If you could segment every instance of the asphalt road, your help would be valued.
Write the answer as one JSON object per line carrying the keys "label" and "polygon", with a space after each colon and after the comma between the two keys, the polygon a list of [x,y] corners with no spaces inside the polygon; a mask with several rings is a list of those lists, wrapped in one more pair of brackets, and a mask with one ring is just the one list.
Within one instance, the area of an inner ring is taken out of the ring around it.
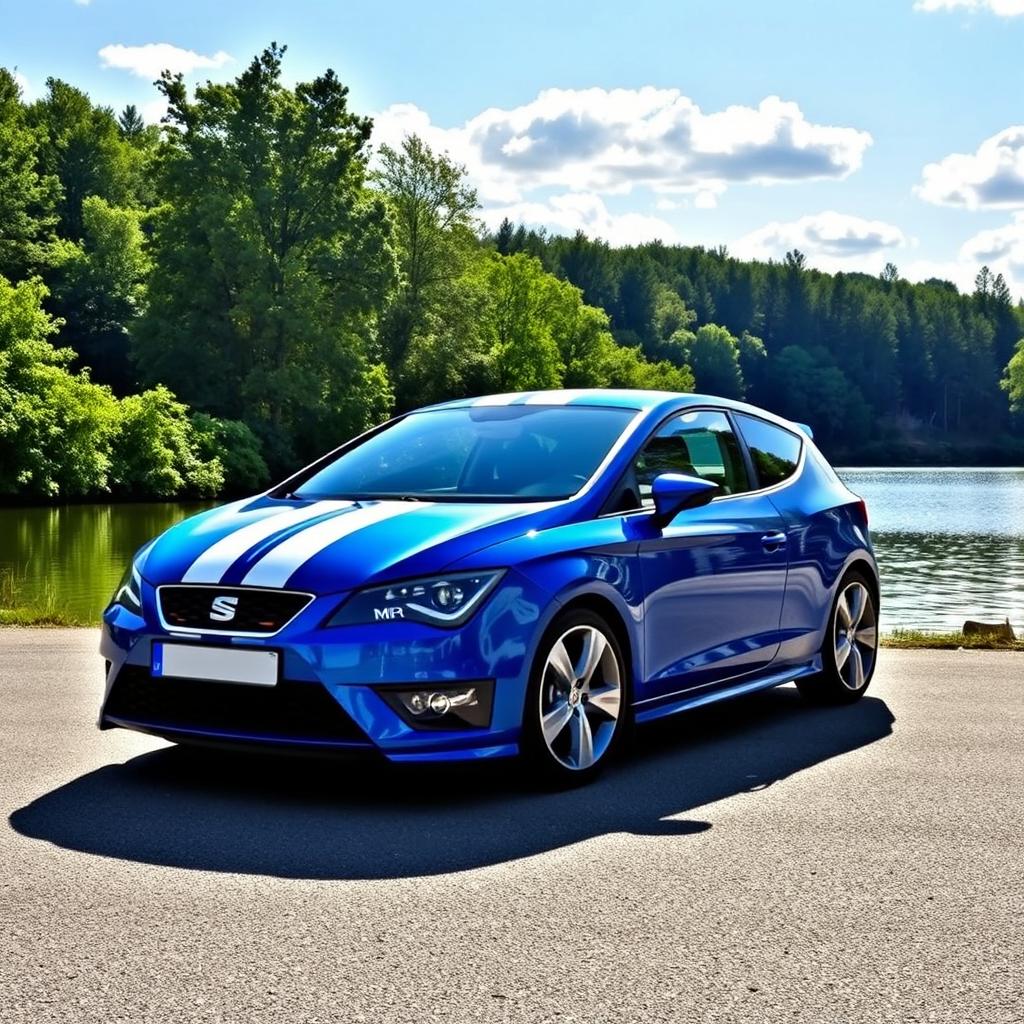
{"label": "asphalt road", "polygon": [[130,732],[94,730],[102,674],[92,632],[0,630],[0,1021],[28,1021],[560,1022],[980,1022],[1024,1022],[1024,658],[1013,654],[886,651],[869,696],[851,709],[808,710],[789,686],[641,731],[635,755],[585,791],[539,795],[522,787],[508,768],[383,771],[301,761],[199,758]]}

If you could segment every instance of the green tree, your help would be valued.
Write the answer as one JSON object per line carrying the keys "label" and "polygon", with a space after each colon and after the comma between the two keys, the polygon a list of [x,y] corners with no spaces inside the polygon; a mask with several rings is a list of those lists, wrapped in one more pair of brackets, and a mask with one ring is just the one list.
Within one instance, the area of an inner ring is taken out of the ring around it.
{"label": "green tree", "polygon": [[145,133],[145,123],[135,104],[127,104],[117,119],[118,125],[122,138],[131,141],[139,140]]}
{"label": "green tree", "polygon": [[204,413],[195,413],[190,417],[194,431],[196,453],[201,461],[211,462],[216,459],[223,468],[223,491],[232,494],[251,494],[258,491],[268,483],[270,478],[269,470],[263,457],[259,440],[245,423],[235,420],[221,420]]}
{"label": "green tree", "polygon": [[796,421],[810,423],[821,442],[840,451],[853,450],[867,439],[871,421],[869,408],[859,390],[849,380],[840,368],[833,364],[827,352],[823,349],[809,350],[795,345],[785,347],[769,365],[769,382],[778,398],[774,404],[775,411]]}
{"label": "green tree", "polygon": [[121,403],[119,429],[114,437],[112,456],[112,481],[115,492],[131,496],[141,495],[168,498],[189,494],[211,496],[219,493],[224,481],[224,470],[217,457],[204,460],[199,456],[199,440],[185,405],[177,401],[167,388],[161,385],[151,390],[125,398]]}
{"label": "green tree", "polygon": [[581,290],[545,271],[538,260],[521,252],[510,257],[490,256],[484,273],[491,304],[485,330],[493,340],[494,378],[499,390],[529,390],[556,387],[615,387],[681,391],[692,390],[693,377],[688,367],[678,367],[667,361],[649,362],[638,347],[620,346],[610,333],[607,313],[584,303]]}
{"label": "green tree", "polygon": [[69,349],[55,349],[49,340],[60,326],[42,307],[47,291],[38,279],[14,285],[0,276],[0,493],[44,497],[79,496],[106,490],[110,465],[110,442],[118,428],[118,406],[109,389],[93,384],[85,374],[72,374],[67,368],[74,354]]}
{"label": "green tree", "polygon": [[763,342],[757,337],[747,331],[743,331],[738,340],[738,350],[739,364],[745,387],[745,397],[756,402],[760,400],[760,394],[763,388],[767,364],[767,355]]}
{"label": "green tree", "polygon": [[1011,410],[1017,413],[1024,413],[1024,337],[1017,344],[1015,353],[1007,365],[1000,386],[1007,392]]}
{"label": "green tree", "polygon": [[95,380],[113,386],[116,392],[125,393],[134,385],[134,369],[129,360],[131,326],[142,310],[145,291],[144,282],[149,270],[139,215],[135,210],[113,207],[97,195],[85,198],[82,206],[83,236],[81,243],[62,242],[55,247],[53,285],[55,310],[66,321],[59,340],[77,351],[81,363],[90,367]]}
{"label": "green tree", "polygon": [[349,112],[346,89],[331,71],[289,90],[280,83],[283,48],[272,44],[234,82],[201,86],[190,101],[182,76],[164,75],[157,85],[168,101],[166,139],[159,156],[159,185],[164,202],[154,216],[148,310],[137,328],[136,357],[148,380],[167,383],[187,402],[216,415],[245,421],[260,435],[275,472],[386,417],[392,398],[386,372],[374,364],[377,324],[395,277],[384,202],[364,188],[370,122]]}
{"label": "green tree", "polygon": [[128,145],[122,140],[117,122],[110,108],[93,105],[86,93],[58,79],[49,78],[45,96],[28,106],[27,121],[36,128],[39,138],[39,165],[41,172],[59,179],[61,193],[56,205],[59,222],[56,230],[64,238],[78,242],[84,230],[82,211],[84,200],[91,195],[99,196],[116,205],[132,204],[138,168]]}
{"label": "green tree", "polygon": [[694,375],[697,387],[703,392],[729,398],[744,398],[745,385],[740,364],[740,351],[738,341],[726,328],[711,323],[698,328],[688,351],[688,360]]}
{"label": "green tree", "polygon": [[27,123],[25,108],[21,101],[19,88],[12,74],[5,68],[0,68],[0,274],[12,280],[20,280],[40,270],[48,261],[48,243],[57,219],[55,205],[60,195],[60,185],[55,176],[39,173],[38,133]]}
{"label": "green tree", "polygon": [[612,317],[616,335],[619,341],[628,344],[639,343],[647,353],[658,344],[655,323],[659,284],[656,271],[650,258],[644,254],[627,253],[622,266],[615,309]]}
{"label": "green tree", "polygon": [[380,167],[373,178],[386,197],[392,214],[398,247],[401,278],[398,294],[388,313],[385,333],[391,365],[396,366],[403,361],[413,337],[424,328],[431,313],[447,300],[453,282],[464,272],[469,254],[477,243],[473,216],[478,204],[475,191],[466,184],[465,170],[445,154],[437,155],[415,134],[405,138],[397,151],[386,145],[380,148]]}
{"label": "green tree", "polygon": [[574,297],[579,305],[579,291],[545,273],[539,261],[521,252],[508,257],[492,256],[485,264],[484,276],[491,301],[484,327],[491,340],[496,383],[501,391],[534,390],[559,387],[562,383],[565,367],[560,351],[559,337]]}
{"label": "green tree", "polygon": [[486,325],[493,306],[485,259],[478,253],[460,277],[451,283],[445,304],[431,310],[422,329],[413,337],[399,375],[397,404],[403,409],[463,397],[485,394],[498,388],[494,359],[492,335]]}
{"label": "green tree", "polygon": [[500,224],[498,229],[494,237],[494,243],[496,251],[501,255],[506,256],[511,254],[513,237],[514,237],[514,225],[506,216]]}
{"label": "green tree", "polygon": [[552,243],[553,253],[558,273],[582,291],[584,303],[604,309],[610,313],[614,311],[618,300],[619,288],[614,257],[609,246],[603,241],[590,239],[580,230],[570,239],[557,239]]}

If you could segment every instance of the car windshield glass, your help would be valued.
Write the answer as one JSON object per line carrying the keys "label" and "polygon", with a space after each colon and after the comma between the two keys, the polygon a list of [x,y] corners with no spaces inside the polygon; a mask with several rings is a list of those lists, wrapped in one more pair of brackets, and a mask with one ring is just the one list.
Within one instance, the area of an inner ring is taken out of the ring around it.
{"label": "car windshield glass", "polygon": [[520,405],[442,409],[411,414],[342,455],[296,486],[294,494],[301,498],[396,498],[434,500],[551,500],[572,496],[588,481],[636,412],[617,408]]}

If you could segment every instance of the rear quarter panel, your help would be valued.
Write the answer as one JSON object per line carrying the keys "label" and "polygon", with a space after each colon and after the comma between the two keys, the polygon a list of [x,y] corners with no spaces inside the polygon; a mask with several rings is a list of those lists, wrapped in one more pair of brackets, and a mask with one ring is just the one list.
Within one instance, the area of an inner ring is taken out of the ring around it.
{"label": "rear quarter panel", "polygon": [[857,496],[844,486],[812,444],[808,444],[802,470],[794,481],[771,493],[771,499],[785,522],[790,560],[780,626],[781,645],[776,659],[778,663],[805,663],[819,652],[838,583],[853,564],[860,563],[878,582],[878,575],[868,530],[861,520]]}

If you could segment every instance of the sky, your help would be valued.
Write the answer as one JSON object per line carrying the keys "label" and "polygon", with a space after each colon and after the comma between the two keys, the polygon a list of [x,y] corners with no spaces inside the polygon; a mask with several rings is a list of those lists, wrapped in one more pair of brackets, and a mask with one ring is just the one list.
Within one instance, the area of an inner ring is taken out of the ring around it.
{"label": "sky", "polygon": [[557,0],[316,3],[309,0],[178,0],[172,5],[129,0],[0,0],[0,65],[15,68],[27,98],[39,97],[49,76],[63,78],[117,109],[134,102],[151,121],[162,114],[153,79],[165,66],[184,73],[189,84],[233,78],[271,40],[288,45],[283,74],[289,83],[310,79],[330,66],[349,86],[352,109],[375,120],[374,144],[396,144],[412,130],[465,166],[481,198],[481,219],[493,227],[504,217],[567,234],[579,228],[612,243],[667,242],[726,248],[737,257],[779,258],[795,247],[820,269],[878,272],[890,261],[911,281],[942,276],[969,290],[982,263],[1005,275],[1017,297],[1024,296],[1024,0]]}

